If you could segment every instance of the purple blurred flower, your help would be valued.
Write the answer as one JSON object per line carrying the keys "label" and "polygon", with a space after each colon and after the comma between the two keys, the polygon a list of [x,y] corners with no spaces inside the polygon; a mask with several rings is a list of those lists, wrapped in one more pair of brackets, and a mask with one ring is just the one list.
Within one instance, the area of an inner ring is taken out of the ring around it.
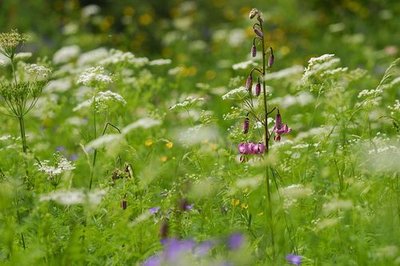
{"label": "purple blurred flower", "polygon": [[193,252],[195,255],[200,256],[200,257],[205,255],[213,248],[214,244],[212,241],[205,241],[203,242],[198,244],[195,248]]}
{"label": "purple blurred flower", "polygon": [[301,263],[302,257],[294,254],[290,254],[286,256],[286,259],[288,263],[295,265],[301,265]]}
{"label": "purple blurred flower", "polygon": [[155,214],[159,212],[160,208],[161,207],[156,206],[158,207],[153,207],[149,209],[150,214]]}
{"label": "purple blurred flower", "polygon": [[69,158],[71,161],[76,161],[78,159],[78,155],[76,154],[71,154]]}
{"label": "purple blurred flower", "polygon": [[159,255],[156,255],[149,257],[147,260],[142,263],[142,266],[160,266],[161,264],[161,259]]}
{"label": "purple blurred flower", "polygon": [[189,211],[193,209],[193,204],[189,204],[188,200],[186,198],[182,198],[179,202],[179,209],[182,211]]}
{"label": "purple blurred flower", "polygon": [[167,240],[166,240],[164,244],[165,249],[164,252],[166,256],[166,257],[169,261],[173,261],[177,259],[180,255],[184,253],[191,252],[195,246],[195,242],[192,240],[180,240],[172,238]]}
{"label": "purple blurred flower", "polygon": [[228,237],[228,248],[231,250],[236,250],[240,248],[243,245],[244,241],[244,236],[242,234],[238,233],[234,233]]}
{"label": "purple blurred flower", "polygon": [[275,120],[275,124],[273,130],[275,133],[274,141],[280,141],[281,139],[281,135],[285,134],[290,133],[292,129],[287,126],[287,124],[283,124],[282,121],[281,115],[280,114],[278,109],[278,111]]}
{"label": "purple blurred flower", "polygon": [[254,143],[250,142],[248,143],[241,143],[238,145],[238,149],[240,154],[260,154],[264,153],[265,149],[265,145],[262,143]]}
{"label": "purple blurred flower", "polygon": [[57,152],[61,152],[65,151],[65,147],[63,146],[57,146],[56,149]]}

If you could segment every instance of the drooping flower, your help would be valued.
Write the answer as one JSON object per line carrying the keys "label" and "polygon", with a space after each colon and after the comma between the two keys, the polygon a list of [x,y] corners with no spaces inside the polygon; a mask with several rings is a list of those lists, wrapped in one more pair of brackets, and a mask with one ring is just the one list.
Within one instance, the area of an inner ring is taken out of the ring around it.
{"label": "drooping flower", "polygon": [[301,265],[301,263],[302,257],[294,254],[290,254],[286,256],[286,259],[288,263],[295,265]]}
{"label": "drooping flower", "polygon": [[241,143],[238,145],[238,149],[240,154],[260,154],[264,153],[265,149],[265,145],[262,143],[254,143],[250,142],[248,143]]}
{"label": "drooping flower", "polygon": [[255,57],[257,52],[256,45],[253,43],[251,50],[251,53],[252,57]]}
{"label": "drooping flower", "polygon": [[253,79],[251,74],[250,74],[247,79],[246,82],[246,84],[245,85],[248,91],[251,91],[252,86],[253,82]]}
{"label": "drooping flower", "polygon": [[271,68],[273,66],[275,59],[272,47],[270,47],[270,53],[268,61],[268,68]]}
{"label": "drooping flower", "polygon": [[259,15],[259,11],[255,8],[254,8],[250,11],[249,16],[249,18],[252,19],[257,15]]}
{"label": "drooping flower", "polygon": [[243,134],[247,134],[249,130],[249,123],[250,121],[248,117],[246,117],[244,121],[243,128]]}
{"label": "drooping flower", "polygon": [[259,78],[255,88],[255,92],[256,96],[259,96],[261,92],[261,84]]}
{"label": "drooping flower", "polygon": [[278,111],[275,120],[275,124],[273,130],[275,134],[274,139],[276,141],[280,141],[281,139],[281,135],[285,134],[290,133],[292,129],[287,126],[287,124],[283,124],[282,121],[282,119],[279,110]]}
{"label": "drooping flower", "polygon": [[262,38],[264,35],[263,33],[259,28],[255,27],[253,28],[256,35]]}

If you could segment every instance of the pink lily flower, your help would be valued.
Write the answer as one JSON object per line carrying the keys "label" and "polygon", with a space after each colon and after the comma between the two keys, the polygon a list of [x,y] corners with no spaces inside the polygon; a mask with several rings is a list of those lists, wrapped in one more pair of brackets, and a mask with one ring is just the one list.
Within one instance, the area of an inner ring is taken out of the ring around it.
{"label": "pink lily flower", "polygon": [[275,124],[273,130],[275,134],[274,139],[276,141],[280,141],[281,139],[281,135],[289,133],[293,130],[286,125],[288,124],[284,124],[283,125],[281,116],[280,114],[278,109],[278,111],[275,120]]}

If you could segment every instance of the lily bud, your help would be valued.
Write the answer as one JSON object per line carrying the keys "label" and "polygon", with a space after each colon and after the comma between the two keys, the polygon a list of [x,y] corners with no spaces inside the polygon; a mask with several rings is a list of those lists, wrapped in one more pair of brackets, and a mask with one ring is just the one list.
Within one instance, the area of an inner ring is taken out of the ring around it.
{"label": "lily bud", "polygon": [[252,57],[255,57],[257,52],[255,44],[253,44],[251,49],[251,53]]}
{"label": "lily bud", "polygon": [[257,15],[259,14],[259,11],[255,8],[254,8],[250,11],[249,16],[249,18],[252,19]]}
{"label": "lily bud", "polygon": [[255,34],[259,36],[259,37],[263,37],[264,36],[263,32],[259,29],[255,27],[254,26],[254,30]]}
{"label": "lily bud", "polygon": [[246,134],[248,133],[249,129],[249,121],[250,121],[248,117],[246,117],[244,121],[243,128],[243,133]]}
{"label": "lily bud", "polygon": [[259,78],[255,88],[255,92],[256,96],[259,96],[261,92],[261,86]]}
{"label": "lily bud", "polygon": [[268,67],[271,68],[274,63],[275,58],[274,57],[273,50],[270,46],[270,54],[268,62]]}
{"label": "lily bud", "polygon": [[246,82],[246,88],[250,91],[251,91],[253,79],[251,74],[250,74],[247,79]]}

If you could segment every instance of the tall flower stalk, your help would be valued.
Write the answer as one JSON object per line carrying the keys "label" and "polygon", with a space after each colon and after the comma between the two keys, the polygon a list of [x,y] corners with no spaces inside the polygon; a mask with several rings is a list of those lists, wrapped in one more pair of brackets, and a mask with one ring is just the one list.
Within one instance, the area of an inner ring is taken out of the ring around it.
{"label": "tall flower stalk", "polygon": [[25,117],[35,105],[41,93],[44,86],[47,82],[51,71],[46,67],[34,64],[21,64],[24,66],[24,70],[17,73],[16,62],[17,48],[23,44],[27,40],[27,36],[21,34],[14,30],[10,32],[0,34],[0,53],[9,59],[11,67],[11,78],[7,79],[3,78],[0,81],[0,94],[2,101],[9,112],[9,115],[16,117],[18,119],[22,145],[22,151],[26,154],[28,150],[26,135],[25,121]]}
{"label": "tall flower stalk", "polygon": [[[247,135],[252,124],[252,120],[262,124],[263,132],[263,141],[259,142],[243,142],[239,144],[238,148],[241,155],[240,162],[246,162],[248,155],[267,155],[270,150],[270,143],[272,136],[275,141],[281,141],[281,135],[291,132],[291,130],[287,125],[282,123],[282,118],[279,109],[275,107],[269,107],[268,102],[268,96],[265,76],[267,71],[271,69],[275,61],[275,58],[272,47],[267,48],[265,38],[264,26],[263,25],[264,21],[261,12],[254,8],[250,11],[249,18],[256,20],[252,27],[255,35],[252,42],[250,53],[252,57],[256,57],[258,48],[261,53],[262,63],[261,67],[253,67],[246,79],[245,86],[247,91],[248,97],[244,98],[244,102],[246,115],[243,125],[243,134]],[[273,259],[275,256],[275,248],[274,219],[271,198],[271,185],[270,167],[266,164],[265,173],[267,196],[266,211],[268,215],[268,219],[270,234],[272,254]],[[261,95],[262,90],[262,114],[256,113],[256,106],[253,101]],[[268,117],[276,110],[275,123],[274,127],[270,130],[268,126]],[[256,84],[253,89],[253,80],[257,80]],[[269,246],[267,246],[267,253],[269,253]]]}

